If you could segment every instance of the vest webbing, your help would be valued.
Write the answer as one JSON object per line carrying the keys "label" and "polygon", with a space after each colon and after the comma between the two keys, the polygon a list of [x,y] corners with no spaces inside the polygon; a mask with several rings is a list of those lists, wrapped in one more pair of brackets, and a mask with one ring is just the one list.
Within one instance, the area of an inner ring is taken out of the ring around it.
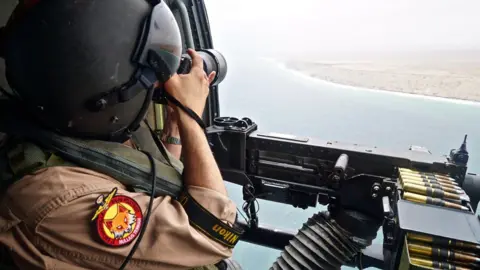
{"label": "vest webbing", "polygon": [[46,152],[36,145],[27,141],[28,142],[19,142],[9,145],[6,154],[8,165],[13,178],[11,180],[5,179],[9,182],[13,182],[20,179],[24,176],[42,168],[58,166],[77,166],[74,164],[66,161],[52,153]]}
{"label": "vest webbing", "polygon": [[[151,171],[149,159],[144,153],[119,143],[93,140],[81,140],[63,136],[46,130],[32,128],[20,123],[15,127],[13,141],[7,143],[7,161],[15,179],[44,167],[55,166],[77,166],[87,168],[108,175],[134,190],[150,193],[151,187]],[[182,178],[183,164],[168,153],[170,161],[174,167],[170,166],[155,145],[148,129],[143,125],[134,135],[132,139],[141,149],[150,152],[155,159],[156,173],[156,185],[155,196],[162,196],[169,195],[177,199],[183,187]],[[10,184],[13,179],[8,179],[8,174],[4,174],[1,185]]]}

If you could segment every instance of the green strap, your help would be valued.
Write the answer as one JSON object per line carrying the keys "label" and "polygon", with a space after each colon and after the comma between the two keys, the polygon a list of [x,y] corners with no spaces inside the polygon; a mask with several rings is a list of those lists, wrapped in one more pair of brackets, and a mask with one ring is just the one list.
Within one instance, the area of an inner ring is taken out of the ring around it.
{"label": "green strap", "polygon": [[51,167],[56,166],[74,166],[73,164],[66,161],[54,154],[43,151],[41,148],[34,144],[29,142],[24,142],[16,144],[7,152],[8,162],[11,170],[16,179],[19,179],[26,175],[33,173],[43,168]]}
{"label": "green strap", "polygon": [[15,175],[23,175],[37,168],[40,168],[46,165],[48,159],[46,153],[41,149],[35,145],[26,141],[25,143],[19,144],[14,145],[7,153],[10,168]]}

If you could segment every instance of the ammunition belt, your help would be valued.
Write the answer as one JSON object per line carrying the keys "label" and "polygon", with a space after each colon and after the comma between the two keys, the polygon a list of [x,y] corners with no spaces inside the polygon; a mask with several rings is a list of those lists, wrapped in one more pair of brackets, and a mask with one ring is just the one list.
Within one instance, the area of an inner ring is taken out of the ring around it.
{"label": "ammunition belt", "polygon": [[403,191],[402,199],[418,203],[432,205],[453,209],[472,212],[470,204],[470,199],[463,189],[455,182],[455,179],[447,175],[422,172],[403,168],[399,168],[399,174],[400,186]]}

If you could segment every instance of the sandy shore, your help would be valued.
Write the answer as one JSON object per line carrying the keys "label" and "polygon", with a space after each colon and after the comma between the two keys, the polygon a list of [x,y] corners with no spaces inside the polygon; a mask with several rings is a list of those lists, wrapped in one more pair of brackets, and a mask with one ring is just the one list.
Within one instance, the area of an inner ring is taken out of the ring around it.
{"label": "sandy shore", "polygon": [[401,92],[406,93],[474,101],[480,101],[480,61],[459,61],[437,62],[433,61],[413,63],[412,62],[392,61],[322,61],[311,62],[303,61],[285,61],[287,68],[293,69],[316,78],[335,83],[381,90]]}

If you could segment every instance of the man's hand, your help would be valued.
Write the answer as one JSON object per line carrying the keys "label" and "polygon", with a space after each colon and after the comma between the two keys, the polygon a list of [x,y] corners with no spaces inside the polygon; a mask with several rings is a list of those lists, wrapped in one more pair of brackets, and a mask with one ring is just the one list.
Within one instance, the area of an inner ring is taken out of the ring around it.
{"label": "man's hand", "polygon": [[[208,96],[210,83],[214,80],[216,72],[212,72],[207,76],[203,68],[203,60],[199,54],[192,49],[188,49],[188,52],[192,59],[192,67],[190,73],[186,74],[175,75],[166,82],[164,86],[166,91],[183,105],[191,109],[201,118],[205,107],[206,100]],[[185,112],[173,105],[175,107],[180,120]]]}
{"label": "man's hand", "polygon": [[[185,186],[189,187],[194,186],[201,187],[216,191],[227,196],[227,193],[222,176],[212,153],[203,129],[187,114],[180,108],[174,107],[178,117],[178,125],[182,142],[183,161],[184,165],[183,177]],[[169,94],[175,98],[184,106],[192,110],[200,117],[202,116],[209,91],[209,85],[216,75],[213,71],[208,77],[203,70],[203,59],[194,51],[189,49],[189,53],[192,58],[192,68],[189,74],[183,75],[176,75],[169,79],[165,84],[165,89]]]}

